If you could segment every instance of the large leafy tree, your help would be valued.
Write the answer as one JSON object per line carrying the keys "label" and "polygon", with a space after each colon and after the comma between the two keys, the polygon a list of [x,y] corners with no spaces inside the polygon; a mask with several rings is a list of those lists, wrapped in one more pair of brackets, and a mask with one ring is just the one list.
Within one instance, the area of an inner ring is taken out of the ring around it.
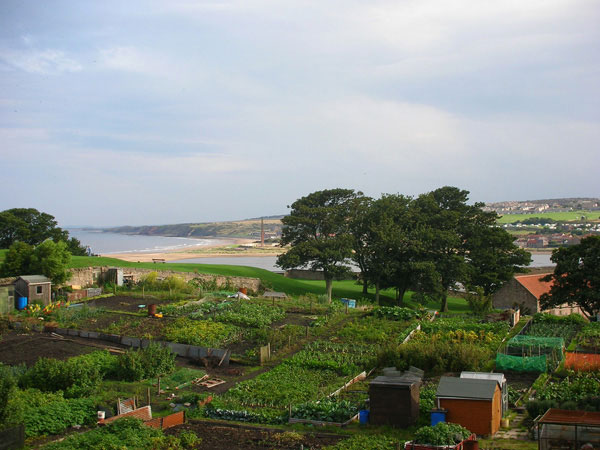
{"label": "large leafy tree", "polygon": [[440,300],[442,311],[448,311],[447,300],[448,289],[455,287],[457,282],[464,282],[468,270],[465,260],[465,251],[461,234],[461,221],[468,215],[469,207],[466,203],[469,192],[453,187],[446,186],[426,194],[423,194],[416,199],[415,204],[427,223],[427,227],[424,233],[424,239],[425,251],[422,259],[422,263],[429,263],[428,268],[420,279],[418,285],[420,291]]}
{"label": "large leafy tree", "polygon": [[56,242],[65,241],[71,254],[81,256],[86,255],[86,250],[81,244],[79,240],[73,237],[69,238],[69,232],[58,227],[54,216],[37,210],[33,208],[14,208],[0,212],[0,248],[8,248],[14,243],[18,241],[34,246],[40,244],[46,240],[51,239]]}
{"label": "large leafy tree", "polygon": [[361,258],[360,267],[364,277],[376,290],[376,300],[379,301],[380,289],[393,287],[397,290],[399,304],[402,304],[403,295],[411,285],[418,270],[419,253],[422,249],[419,232],[420,228],[420,220],[415,216],[411,198],[400,195],[384,195],[379,199],[371,202],[367,212],[360,219],[362,233],[359,239],[355,234],[355,259],[359,254]]}
{"label": "large leafy tree", "polygon": [[439,299],[442,311],[447,311],[447,292],[458,283],[472,290],[482,289],[484,295],[489,295],[499,289],[503,283],[511,278],[518,269],[529,264],[531,258],[527,252],[515,246],[512,238],[507,232],[496,225],[497,214],[483,211],[481,203],[467,204],[469,191],[447,186],[420,196],[415,202],[428,226],[424,231],[424,244],[426,248],[417,284],[421,291]]}
{"label": "large leafy tree", "polygon": [[34,247],[18,241],[11,245],[0,268],[0,274],[3,276],[15,276],[24,275],[41,274],[51,279],[54,284],[60,284],[65,282],[69,277],[68,265],[71,259],[71,255],[67,248],[67,244],[63,241],[56,243],[49,239]]}
{"label": "large leafy tree", "polygon": [[494,212],[483,212],[477,203],[472,209],[470,220],[465,220],[463,228],[464,246],[466,250],[467,266],[467,278],[466,283],[468,288],[475,291],[480,290],[483,296],[489,296],[495,292],[518,271],[520,271],[532,261],[530,253],[514,244],[514,237],[497,225],[498,215]]}
{"label": "large leafy tree", "polygon": [[56,241],[66,241],[68,238],[68,232],[58,227],[55,219],[52,215],[42,212],[40,212],[33,208],[14,208],[0,212],[0,248],[7,248],[16,241],[20,241],[32,245],[36,245],[48,239],[52,239]]}
{"label": "large leafy tree", "polygon": [[539,299],[543,309],[555,307],[566,303],[572,306],[578,306],[590,318],[596,316],[600,311],[600,236],[589,236],[582,239],[580,244],[569,247],[560,248],[553,251],[551,259],[556,265],[554,273],[546,276],[544,280],[553,282],[550,292]]}
{"label": "large leafy tree", "polygon": [[352,253],[353,238],[350,232],[350,219],[356,199],[363,194],[347,189],[330,189],[312,193],[295,201],[291,206],[291,213],[282,219],[283,226],[282,231],[281,245],[290,245],[290,250],[278,257],[277,265],[285,269],[305,267],[315,271],[322,270],[325,279],[328,299],[331,302],[332,285],[333,279],[337,276],[342,275],[350,270],[349,264]]}

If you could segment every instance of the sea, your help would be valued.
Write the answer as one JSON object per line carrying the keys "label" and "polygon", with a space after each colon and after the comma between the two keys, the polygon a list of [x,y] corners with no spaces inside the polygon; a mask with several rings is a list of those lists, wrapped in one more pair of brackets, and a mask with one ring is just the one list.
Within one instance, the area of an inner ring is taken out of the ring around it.
{"label": "sea", "polygon": [[89,246],[92,253],[97,254],[135,253],[144,252],[148,253],[182,249],[193,246],[202,245],[224,245],[230,242],[230,240],[224,239],[202,239],[178,237],[151,236],[141,235],[132,235],[108,232],[93,229],[69,228],[68,230],[70,237],[76,237],[84,246]]}
{"label": "sea", "polygon": [[[203,239],[176,237],[133,235],[106,232],[90,229],[73,228],[68,230],[71,237],[79,239],[84,246],[89,245],[93,253],[98,254],[134,253],[143,252],[151,253],[179,249],[199,245],[225,245],[231,241],[227,239]],[[169,262],[179,263],[216,264],[250,266],[277,272],[282,270],[275,265],[276,261],[276,256],[237,256],[233,257],[207,257],[184,259]],[[533,253],[532,258],[532,263],[530,267],[538,267],[553,266],[549,253]]]}

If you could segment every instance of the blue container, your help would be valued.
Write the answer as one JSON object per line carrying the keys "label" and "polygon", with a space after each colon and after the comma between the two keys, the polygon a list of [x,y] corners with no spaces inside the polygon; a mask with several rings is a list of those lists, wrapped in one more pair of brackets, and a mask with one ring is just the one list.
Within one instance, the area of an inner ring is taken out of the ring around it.
{"label": "blue container", "polygon": [[369,422],[369,410],[360,410],[359,413],[359,423],[362,425],[368,424]]}
{"label": "blue container", "polygon": [[17,300],[17,310],[22,310],[26,307],[28,302],[28,298],[26,297],[18,297]]}
{"label": "blue container", "polygon": [[443,409],[432,409],[431,412],[431,426],[434,426],[438,423],[447,421],[446,420],[446,418],[447,410]]}
{"label": "blue container", "polygon": [[348,306],[348,308],[355,308],[356,306],[356,300],[352,299],[341,298],[342,303],[349,305]]}

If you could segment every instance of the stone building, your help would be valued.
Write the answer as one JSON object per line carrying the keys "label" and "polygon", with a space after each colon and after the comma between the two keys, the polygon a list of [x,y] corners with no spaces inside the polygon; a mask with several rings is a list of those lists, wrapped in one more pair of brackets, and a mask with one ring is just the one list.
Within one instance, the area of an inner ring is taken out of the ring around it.
{"label": "stone building", "polygon": [[[495,293],[492,302],[494,308],[502,309],[515,308],[520,308],[522,314],[533,314],[542,311],[540,305],[540,297],[551,290],[552,282],[541,281],[548,273],[537,274],[516,276],[505,284],[499,291]],[[565,304],[552,309],[543,310],[543,312],[558,315],[568,315],[574,313],[584,315],[579,307],[572,307]]]}

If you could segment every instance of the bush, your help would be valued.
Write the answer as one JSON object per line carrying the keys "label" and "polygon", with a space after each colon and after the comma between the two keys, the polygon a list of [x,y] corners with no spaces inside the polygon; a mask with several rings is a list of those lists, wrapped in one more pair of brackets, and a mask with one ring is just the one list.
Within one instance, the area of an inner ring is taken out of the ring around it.
{"label": "bush", "polygon": [[69,450],[73,449],[86,450],[106,449],[111,450],[131,448],[141,450],[148,450],[162,448],[169,448],[173,450],[181,448],[178,444],[178,440],[174,440],[172,436],[168,437],[164,436],[160,430],[143,425],[141,421],[137,419],[124,418],[111,423],[104,427],[92,430],[86,433],[71,435],[61,442],[51,443],[43,448],[50,450]]}
{"label": "bush", "polygon": [[95,399],[91,398],[81,398],[79,399],[69,399],[53,401],[43,405],[31,408],[27,408],[24,418],[26,433],[27,437],[37,436],[49,434],[59,434],[68,428],[75,425],[90,425],[96,422],[96,414]]}
{"label": "bush", "polygon": [[129,381],[137,381],[148,378],[165,375],[172,372],[175,368],[175,354],[167,347],[155,343],[151,343],[147,348],[139,350],[131,350],[119,356],[114,376],[118,379]]}
{"label": "bush", "polygon": [[438,446],[454,445],[469,437],[472,433],[465,428],[457,424],[441,422],[432,427],[428,426],[422,427],[417,430],[415,434],[414,443],[419,444],[426,444]]}
{"label": "bush", "polygon": [[395,348],[387,346],[378,353],[378,366],[396,366],[402,371],[412,365],[426,371],[430,374],[440,374],[445,372],[476,371],[482,370],[495,354],[492,350],[478,345],[461,342],[457,343],[449,341],[430,341],[420,342],[412,340]]}
{"label": "bush", "polygon": [[74,398],[90,395],[98,386],[102,378],[99,368],[95,365],[91,359],[73,358],[67,361],[62,361],[51,358],[40,358],[33,367],[26,372],[21,378],[20,383],[22,387],[29,388],[36,388],[44,392],[50,392],[63,391],[66,397]]}

